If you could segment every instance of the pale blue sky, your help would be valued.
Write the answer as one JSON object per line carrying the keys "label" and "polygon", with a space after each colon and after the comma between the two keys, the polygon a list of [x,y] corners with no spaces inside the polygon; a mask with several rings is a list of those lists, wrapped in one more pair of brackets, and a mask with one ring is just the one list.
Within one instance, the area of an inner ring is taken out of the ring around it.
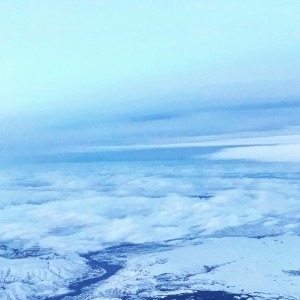
{"label": "pale blue sky", "polygon": [[[5,149],[11,149],[23,146],[30,151],[42,145],[76,144],[112,140],[118,142],[134,137],[171,135],[208,134],[210,127],[226,130],[226,124],[221,124],[220,109],[213,115],[210,107],[227,107],[227,115],[230,107],[242,104],[259,104],[267,108],[272,107],[272,103],[288,101],[294,107],[298,107],[300,74],[300,2],[296,0],[210,0],[186,1],[168,0],[147,1],[139,0],[124,1],[92,0],[77,1],[55,0],[34,1],[21,0],[17,1],[0,1],[0,36],[1,40],[0,55],[0,135]],[[228,125],[227,131],[236,131],[260,128],[254,124],[262,123],[262,127],[273,127],[267,113],[253,114],[264,116],[251,124],[252,115],[251,110],[245,112],[247,126],[239,126],[240,122]],[[292,115],[290,119],[277,113],[275,126],[295,125],[297,117]],[[155,120],[160,120],[171,115],[172,123],[156,124]],[[230,119],[239,114],[234,108]],[[144,119],[147,124],[136,124]],[[195,120],[195,111],[201,115]],[[209,114],[203,115],[209,109]]]}

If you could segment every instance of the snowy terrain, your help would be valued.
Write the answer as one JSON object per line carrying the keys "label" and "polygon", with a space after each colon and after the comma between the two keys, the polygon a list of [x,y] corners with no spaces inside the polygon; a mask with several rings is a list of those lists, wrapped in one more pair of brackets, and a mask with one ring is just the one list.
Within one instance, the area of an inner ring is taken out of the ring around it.
{"label": "snowy terrain", "polygon": [[124,269],[108,280],[98,285],[92,292],[88,291],[81,299],[121,298],[125,296],[133,296],[138,294],[138,298],[158,298],[169,295],[187,294],[202,290],[219,291],[224,291],[235,294],[244,295],[244,299],[279,299],[300,299],[300,273],[299,269],[300,261],[299,251],[300,243],[300,238],[295,236],[281,236],[277,237],[268,237],[259,239],[251,238],[224,238],[210,239],[189,243],[183,246],[179,246],[169,250],[156,253],[143,254],[129,258]]}
{"label": "snowy terrain", "polygon": [[[189,148],[186,152],[190,157],[179,160],[126,161],[61,163],[25,165],[3,169],[0,175],[0,300],[47,299],[219,299],[300,299],[300,225],[299,184],[300,174],[297,156],[265,162],[257,157],[252,161],[250,157],[240,160],[245,147],[253,147],[244,142],[240,148],[231,141],[232,146],[205,146]],[[278,138],[276,145],[256,146],[254,153],[267,147],[279,147],[292,144],[285,139]],[[164,149],[163,157],[174,155],[173,149]],[[139,157],[150,154],[145,150],[140,150]],[[240,156],[235,157],[234,151],[240,151]],[[119,149],[114,155],[119,156]]]}

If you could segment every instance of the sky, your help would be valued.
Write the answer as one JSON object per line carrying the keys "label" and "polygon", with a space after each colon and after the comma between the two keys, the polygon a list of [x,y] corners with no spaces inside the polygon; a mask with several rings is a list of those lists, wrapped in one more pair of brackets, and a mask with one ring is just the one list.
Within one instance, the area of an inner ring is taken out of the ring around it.
{"label": "sky", "polygon": [[39,1],[0,1],[0,121],[1,157],[19,153],[35,153],[60,150],[81,145],[127,144],[167,137],[205,135],[247,131],[279,129],[288,126],[299,125],[300,101],[300,19],[300,3],[296,0],[255,0],[231,1],[204,0],[128,1],[89,0],[81,1],[51,0]]}

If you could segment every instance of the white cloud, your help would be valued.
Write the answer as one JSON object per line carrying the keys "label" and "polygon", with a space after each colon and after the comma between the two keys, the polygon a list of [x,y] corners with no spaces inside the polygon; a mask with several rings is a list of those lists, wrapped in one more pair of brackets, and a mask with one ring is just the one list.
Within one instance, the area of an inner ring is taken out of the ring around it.
{"label": "white cloud", "polygon": [[230,159],[253,160],[271,162],[300,162],[300,144],[288,144],[284,145],[262,146],[241,147],[235,148],[224,149],[210,156],[213,159]]}
{"label": "white cloud", "polygon": [[62,150],[69,153],[75,152],[76,153],[84,153],[108,151],[114,152],[123,151],[155,150],[164,149],[173,149],[192,148],[213,147],[236,146],[271,145],[286,144],[299,144],[300,140],[299,127],[295,126],[280,130],[253,132],[243,132],[231,134],[226,134],[182,137],[180,136],[164,138],[157,138],[142,142],[137,142],[133,140],[131,144],[107,145],[105,146],[101,145],[70,147]]}
{"label": "white cloud", "polygon": [[[2,183],[1,222],[0,233],[3,241],[21,241],[27,247],[35,244],[61,252],[84,252],[98,249],[112,243],[158,241],[190,235],[212,235],[230,230],[230,235],[238,235],[242,227],[245,234],[283,233],[291,231],[298,232],[298,227],[286,228],[287,224],[294,223],[300,212],[298,199],[299,188],[295,181],[286,174],[282,174],[280,178],[255,178],[256,172],[266,170],[253,169],[241,169],[242,165],[230,166],[212,166],[210,170],[178,165],[164,167],[136,164],[129,165],[116,163],[109,165],[80,164],[76,167],[68,165],[57,165],[55,170],[25,171],[15,178],[13,173],[5,175]],[[193,195],[211,194],[212,198],[201,200]],[[273,218],[281,220],[272,226],[264,226]],[[245,176],[245,172],[255,176]]]}

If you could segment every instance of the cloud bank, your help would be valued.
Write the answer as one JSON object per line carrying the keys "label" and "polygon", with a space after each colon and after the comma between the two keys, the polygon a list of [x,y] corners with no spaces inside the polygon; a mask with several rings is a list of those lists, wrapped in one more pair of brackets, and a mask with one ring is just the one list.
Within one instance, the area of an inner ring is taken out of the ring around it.
{"label": "cloud bank", "polygon": [[[283,135],[267,136],[253,139],[253,138],[240,139],[225,141],[224,140],[223,145],[251,145],[247,147],[239,147],[237,148],[233,147],[224,149],[211,155],[210,154],[210,158],[220,160],[224,159],[225,160],[231,159],[240,160],[252,160],[270,162],[300,162],[300,145],[299,140],[300,136],[292,134],[293,135]],[[222,141],[218,143],[222,144]]]}
{"label": "cloud bank", "polygon": [[[212,164],[210,171],[192,166],[187,166],[181,169],[180,165],[158,168],[136,164],[129,165],[116,162],[113,166],[92,164],[76,166],[87,170],[77,173],[78,169],[69,166],[57,165],[56,170],[51,172],[44,170],[25,172],[18,175],[2,173],[1,206],[1,227],[0,231],[3,242],[16,243],[28,247],[37,245],[43,248],[52,248],[57,251],[68,252],[86,252],[117,243],[128,242],[142,243],[149,241],[159,241],[178,238],[187,235],[214,235],[228,232],[229,235],[243,233],[251,235],[289,233],[298,233],[299,227],[295,225],[300,215],[298,199],[299,190],[296,179],[278,166],[283,176],[276,177],[264,175],[260,178],[259,173],[264,174],[267,170],[246,170],[246,175],[241,169],[241,164],[232,168],[231,164],[222,166]],[[210,195],[213,197],[201,199],[201,195]]]}

